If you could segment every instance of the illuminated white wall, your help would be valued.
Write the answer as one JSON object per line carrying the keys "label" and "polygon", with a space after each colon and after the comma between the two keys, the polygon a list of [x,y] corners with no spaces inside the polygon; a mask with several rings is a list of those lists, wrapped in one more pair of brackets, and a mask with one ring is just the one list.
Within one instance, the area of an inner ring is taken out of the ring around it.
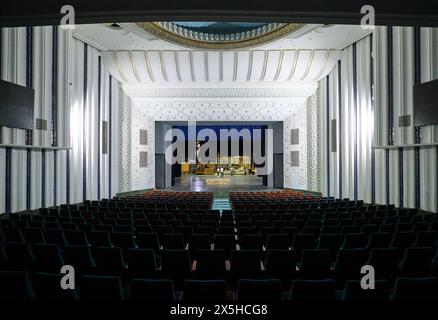
{"label": "illuminated white wall", "polygon": [[[416,79],[416,75],[421,74],[419,81],[424,82],[438,78],[438,29],[401,27],[378,27],[373,34],[344,49],[340,62],[326,78],[320,81],[321,149],[321,191],[326,196],[338,197],[362,200],[369,203],[388,204],[412,208],[418,207],[428,211],[437,211],[437,181],[438,177],[437,166],[438,146],[420,146],[418,152],[418,166],[416,166],[416,151],[414,147],[404,147],[415,142],[415,129],[413,125],[413,89]],[[422,143],[438,143],[438,130],[436,125],[422,129]],[[333,134],[330,123],[334,118],[337,122],[336,131],[337,152],[331,152],[331,141]],[[403,115],[411,115],[411,126],[399,127],[399,117]],[[384,149],[392,145],[401,147]],[[392,131],[393,142],[388,138]],[[415,49],[415,43],[419,43],[418,50]],[[373,150],[373,146],[384,147]],[[420,192],[416,194],[418,184]]]}
{"label": "illuminated white wall", "polygon": [[[284,187],[299,190],[307,190],[308,186],[307,165],[307,114],[308,112],[307,103],[305,103],[294,112],[294,114],[283,122],[284,126],[283,147],[284,145]],[[299,145],[291,145],[291,129],[299,129]],[[291,161],[291,152],[299,152],[299,166],[292,166]]]}
{"label": "illuminated white wall", "polygon": [[[119,183],[121,191],[143,190],[155,187],[155,121],[184,121],[239,122],[246,121],[250,123],[255,121],[270,122],[284,122],[288,125],[293,117],[298,117],[305,127],[301,143],[305,150],[302,154],[303,158],[299,169],[304,171],[304,181],[290,169],[290,159],[285,155],[285,165],[284,176],[284,186],[288,188],[307,189],[309,179],[307,175],[308,169],[308,149],[306,145],[306,133],[308,129],[307,110],[303,114],[301,110],[316,108],[316,97],[317,83],[305,83],[298,85],[292,85],[287,88],[195,88],[151,88],[144,86],[123,85],[120,95],[119,124],[120,136],[119,165]],[[138,155],[140,151],[148,151],[148,168],[139,168]],[[138,144],[138,133],[141,128],[148,131],[148,143],[145,147]],[[285,150],[289,152],[291,147],[289,142]],[[290,134],[290,130],[283,130],[284,135]],[[312,129],[314,134],[317,129],[316,125]]]}
{"label": "illuminated white wall", "polygon": [[[125,192],[143,190],[155,188],[155,122],[146,114],[145,110],[131,101],[133,100],[120,89],[119,96],[119,124],[118,128],[119,142],[119,166],[118,182],[120,192]],[[140,145],[140,130],[146,130],[147,134],[147,145]],[[147,152],[147,163],[146,167],[140,167],[140,152]]]}
{"label": "illuminated white wall", "polygon": [[[291,116],[284,120],[283,124],[284,168],[284,187],[297,190],[304,190],[320,192],[319,159],[320,156],[319,151],[320,145],[318,140],[320,128],[320,123],[318,122],[319,114],[319,88],[315,94],[309,97],[300,107],[295,110]],[[291,129],[299,129],[299,144],[291,144]],[[299,151],[299,166],[291,166],[291,151]]]}
{"label": "illuminated white wall", "polygon": [[[118,181],[117,177],[118,155],[117,151],[118,139],[117,121],[118,99],[118,82],[112,78],[110,86],[110,76],[100,59],[100,51],[72,37],[70,30],[51,27],[1,28],[1,78],[25,86],[32,86],[35,91],[35,119],[43,119],[47,121],[47,130],[33,130],[33,146],[66,148],[71,147],[70,151],[63,150],[35,149],[28,153],[25,149],[0,147],[0,213],[4,213],[9,203],[10,212],[19,212],[28,209],[34,209],[68,203],[81,203],[84,199],[93,200],[108,197],[118,192]],[[1,128],[1,144],[25,145],[25,130]],[[109,121],[111,132],[112,154],[102,154],[102,121]],[[6,172],[6,162],[11,164],[10,171]],[[52,134],[56,134],[56,141],[52,141]],[[7,160],[7,149],[12,153]],[[83,185],[87,185],[85,195]],[[28,171],[28,160],[31,167]],[[5,197],[10,194],[10,200]],[[10,174],[10,179],[5,178]]]}

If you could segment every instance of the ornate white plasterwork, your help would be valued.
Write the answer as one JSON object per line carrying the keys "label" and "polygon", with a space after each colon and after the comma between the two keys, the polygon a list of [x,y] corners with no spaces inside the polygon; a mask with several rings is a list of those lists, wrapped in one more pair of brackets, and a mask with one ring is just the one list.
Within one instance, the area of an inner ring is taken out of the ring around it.
{"label": "ornate white plasterwork", "polygon": [[[133,141],[132,146],[132,179],[131,188],[134,190],[141,190],[154,188],[155,184],[155,164],[154,160],[155,154],[155,128],[154,121],[147,116],[142,109],[142,108],[135,104],[132,104],[132,137]],[[142,168],[140,166],[140,152],[147,152],[147,166]],[[140,145],[140,130],[146,130],[147,136],[147,145]]]}
{"label": "ornate white plasterwork", "polygon": [[[128,192],[134,190],[140,190],[154,188],[155,184],[155,165],[154,160],[155,130],[154,121],[148,118],[141,108],[137,105],[133,103],[131,99],[120,91],[119,100],[119,186],[120,192]],[[140,129],[147,130],[147,145],[140,145]],[[143,168],[140,167],[140,152],[147,152],[147,167]]]}
{"label": "ornate white plasterwork", "polygon": [[123,91],[132,98],[132,101],[143,109],[147,117],[155,121],[282,121],[290,117],[297,108],[303,105],[308,97],[314,94],[317,88],[317,83],[304,83],[300,85],[293,85],[287,88],[148,88],[143,85],[123,85]]}
{"label": "ornate white plasterwork", "polygon": [[[306,189],[310,187],[309,176],[307,140],[308,124],[308,97],[313,95],[317,89],[317,84],[306,83],[301,86],[292,86],[288,88],[148,88],[144,86],[124,85],[121,94],[120,128],[121,140],[120,168],[120,186],[126,191],[154,188],[155,184],[155,121],[210,121],[214,122],[231,121],[245,121],[252,122],[256,121],[271,122],[284,121],[284,154],[285,164],[284,177],[285,187],[300,189]],[[290,152],[296,147],[290,145],[290,128],[300,127],[300,138],[302,142],[297,147],[300,152],[300,165],[297,169],[290,166]],[[148,146],[140,146],[138,134],[141,128],[148,131]],[[148,152],[148,168],[139,168],[139,155],[140,151]],[[313,158],[313,148],[311,152]]]}
{"label": "ornate white plasterwork", "polygon": [[224,98],[231,99],[236,98],[240,99],[251,98],[269,99],[274,98],[282,99],[289,98],[297,98],[308,97],[315,93],[318,86],[316,82],[305,82],[298,85],[291,85],[287,87],[280,88],[270,87],[234,88],[153,88],[143,85],[124,84],[123,89],[127,95],[133,98],[167,99],[179,99],[183,98],[188,99],[194,99],[207,98],[211,99]]}
{"label": "ornate white plasterwork", "polygon": [[[284,121],[284,162],[285,170],[284,183],[286,188],[301,189],[317,192],[320,192],[320,184],[319,161],[320,154],[319,137],[319,94],[317,93],[307,99],[305,103],[292,114],[292,116]],[[299,145],[291,145],[291,129],[299,129]],[[291,151],[299,151],[299,167],[291,167]]]}
{"label": "ornate white plasterwork", "polygon": [[271,87],[249,87],[227,88],[196,88],[186,87],[164,88],[153,88],[143,85],[123,84],[123,90],[127,95],[133,99],[163,99],[167,100],[172,99],[217,99],[219,98],[228,99],[289,99],[306,98],[314,94],[317,88],[317,82],[304,82],[302,83],[279,88]]}
{"label": "ornate white plasterwork", "polygon": [[134,100],[135,104],[139,106],[144,112],[147,117],[155,121],[256,121],[282,121],[291,116],[296,108],[306,102],[304,97],[299,99],[294,99],[293,102],[271,102],[267,101],[235,102],[215,102],[201,101],[193,103],[188,103],[184,101],[160,101],[152,102],[141,100]]}
{"label": "ornate white plasterwork", "polygon": [[[307,103],[304,103],[301,107],[294,112],[289,118],[284,121],[283,136],[284,134],[284,187],[301,190],[307,190],[308,186],[308,172],[307,163],[308,159],[307,154],[307,134],[308,136],[307,127]],[[299,145],[291,145],[291,129],[299,129]],[[295,167],[291,167],[291,152],[298,151],[299,153],[299,166]]]}
{"label": "ornate white plasterwork", "polygon": [[[225,30],[221,28],[217,29],[184,25],[179,22],[174,22],[164,21],[162,22],[140,22],[136,24],[145,31],[165,40],[184,46],[191,47],[209,49],[233,49],[254,46],[277,39],[301,29],[305,25],[301,24],[281,23],[262,23],[251,26],[246,25],[239,29],[239,23],[233,23],[235,30]],[[217,24],[217,22],[213,22],[210,24]]]}
{"label": "ornate white plasterwork", "polygon": [[119,192],[127,192],[132,190],[131,181],[131,171],[132,161],[131,157],[132,143],[132,133],[131,129],[132,125],[132,101],[127,95],[123,94],[123,92],[120,88],[119,97],[119,149]]}
{"label": "ornate white plasterwork", "polygon": [[320,165],[319,167],[320,159],[320,147],[319,143],[320,139],[320,126],[319,115],[320,117],[319,108],[319,92],[308,98],[307,105],[308,113],[307,111],[308,151],[307,159],[308,173],[308,190],[316,192],[320,192]]}

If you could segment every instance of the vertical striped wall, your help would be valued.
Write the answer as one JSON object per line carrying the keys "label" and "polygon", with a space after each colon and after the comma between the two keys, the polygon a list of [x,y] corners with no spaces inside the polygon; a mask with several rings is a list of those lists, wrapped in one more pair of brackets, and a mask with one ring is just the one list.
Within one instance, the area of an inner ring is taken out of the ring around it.
{"label": "vertical striped wall", "polygon": [[[424,196],[420,197],[420,207],[438,210],[438,146],[434,147],[426,147],[420,148],[420,172],[419,176],[420,182],[420,193],[432,195],[428,197]],[[435,79],[438,79],[438,28],[421,28],[420,33],[420,45],[421,51],[419,54],[421,59],[420,74],[421,83]],[[430,126],[422,129],[422,142],[427,143],[434,142],[438,142],[438,126]]]}
{"label": "vertical striped wall", "polygon": [[[112,196],[118,191],[117,179],[112,179],[113,185],[109,186],[110,177],[117,174],[117,161],[112,161],[114,165],[110,167],[111,159],[117,157],[115,150],[110,154],[101,154],[101,122],[113,120],[116,124],[117,119],[110,119],[110,107],[113,114],[117,114],[118,104],[118,82],[113,80],[110,87],[110,75],[101,64],[99,51],[73,38],[70,30],[49,26],[51,27],[5,28],[1,30],[1,78],[21,85],[30,86],[35,90],[35,103],[34,118],[47,120],[47,130],[33,130],[30,140],[26,138],[26,130],[1,128],[1,143],[23,145],[30,142],[35,146],[70,148],[71,150],[36,149],[29,151],[16,148],[0,148],[0,213],[17,212],[68,203],[79,203],[85,200],[95,200]],[[113,143],[117,143],[117,132],[112,131]]]}
{"label": "vertical striped wall", "polygon": [[[323,195],[361,200],[369,203],[390,204],[397,206],[413,208],[418,207],[424,210],[437,212],[438,208],[437,197],[438,171],[437,167],[438,147],[434,146],[393,148],[389,149],[373,149],[372,146],[404,145],[416,143],[416,134],[414,126],[399,127],[399,117],[403,115],[411,115],[413,120],[413,87],[415,83],[429,81],[438,78],[438,29],[401,27],[378,27],[373,34],[361,40],[344,50],[338,66],[321,83],[321,145],[321,177]],[[421,143],[438,143],[438,130],[436,125],[421,129]],[[331,152],[331,147],[327,145],[327,134],[333,134],[328,128],[332,119],[337,119],[337,152]]]}
{"label": "vertical striped wall", "polygon": [[[17,207],[24,207],[15,204],[18,202],[25,204],[23,197],[26,195],[24,187],[25,183],[25,176],[20,175],[20,179],[14,184],[12,180],[16,176],[25,170],[26,152],[21,150],[13,150],[10,148],[0,148],[0,178],[2,182],[0,188],[0,212],[4,212],[13,210]],[[17,28],[15,29],[8,29],[8,32],[3,31],[1,34],[1,43],[0,47],[2,52],[7,52],[8,54],[1,54],[1,78],[21,85],[26,85],[26,28]],[[25,132],[22,130],[1,128],[1,140],[5,143],[25,143]]]}

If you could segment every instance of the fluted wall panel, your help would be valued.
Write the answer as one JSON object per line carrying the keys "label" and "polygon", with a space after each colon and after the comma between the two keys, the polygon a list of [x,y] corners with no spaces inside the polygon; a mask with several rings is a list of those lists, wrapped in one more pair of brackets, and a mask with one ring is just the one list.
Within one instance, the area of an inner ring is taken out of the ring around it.
{"label": "fluted wall panel", "polygon": [[[416,129],[414,125],[414,84],[438,79],[438,29],[402,27],[377,27],[373,34],[344,49],[339,63],[326,78],[320,81],[321,89],[321,140],[322,148],[321,177],[323,194],[336,197],[347,197],[351,199],[363,200],[368,203],[393,204],[398,207],[420,208],[429,211],[437,211],[437,166],[438,146],[421,146],[417,147],[405,146],[420,143],[438,143],[437,126],[429,126],[420,129],[420,137],[416,139]],[[338,120],[337,137],[338,149],[336,153],[329,151],[327,136],[333,133],[326,128],[334,118]],[[410,125],[400,125],[401,116],[410,117]],[[337,112],[339,94],[341,94],[341,112]],[[341,82],[336,80],[341,73]],[[330,180],[330,188],[326,187]]]}
{"label": "fluted wall panel", "polygon": [[[50,147],[61,148],[56,150],[40,148],[27,149],[20,147],[0,147],[0,213],[11,212],[18,212],[69,203],[80,203],[86,200],[95,200],[114,196],[119,191],[117,181],[118,165],[116,147],[118,142],[117,121],[118,103],[118,82],[113,80],[100,59],[100,51],[72,37],[71,31],[57,26],[48,26],[23,28],[1,28],[1,79],[34,88],[35,92],[34,116],[35,120],[31,136],[25,130],[1,128],[1,144],[22,145],[30,144],[35,147]],[[108,142],[114,144],[107,148],[112,154],[103,154],[102,141],[102,121],[107,121],[111,129]],[[36,128],[36,119],[41,119],[47,122],[47,129],[41,130]]]}

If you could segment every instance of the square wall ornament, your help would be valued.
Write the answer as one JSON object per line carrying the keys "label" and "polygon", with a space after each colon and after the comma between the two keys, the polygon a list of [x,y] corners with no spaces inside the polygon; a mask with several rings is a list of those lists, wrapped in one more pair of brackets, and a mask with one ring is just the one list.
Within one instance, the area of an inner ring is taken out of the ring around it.
{"label": "square wall ornament", "polygon": [[399,116],[399,127],[401,128],[406,127],[410,127],[412,122],[411,119],[411,115],[401,115],[403,116]]}
{"label": "square wall ornament", "polygon": [[299,129],[291,129],[291,145],[299,145]]}
{"label": "square wall ornament", "polygon": [[331,135],[330,133],[331,139],[331,152],[337,152],[337,121],[336,119],[332,119],[331,122]]}
{"label": "square wall ornament", "polygon": [[291,151],[291,166],[294,167],[299,167],[299,151]]}
{"label": "square wall ornament", "polygon": [[47,131],[48,127],[47,120],[45,119],[38,118],[36,119],[35,120],[35,126],[36,130],[45,131]]}
{"label": "square wall ornament", "polygon": [[140,134],[139,132],[140,138],[140,145],[146,145],[148,144],[147,131],[148,130],[140,129]]}
{"label": "square wall ornament", "polygon": [[102,121],[102,154],[108,154],[108,121]]}
{"label": "square wall ornament", "polygon": [[142,168],[147,168],[148,161],[147,160],[148,156],[147,152],[142,152],[144,151],[140,152],[139,163],[139,167]]}

